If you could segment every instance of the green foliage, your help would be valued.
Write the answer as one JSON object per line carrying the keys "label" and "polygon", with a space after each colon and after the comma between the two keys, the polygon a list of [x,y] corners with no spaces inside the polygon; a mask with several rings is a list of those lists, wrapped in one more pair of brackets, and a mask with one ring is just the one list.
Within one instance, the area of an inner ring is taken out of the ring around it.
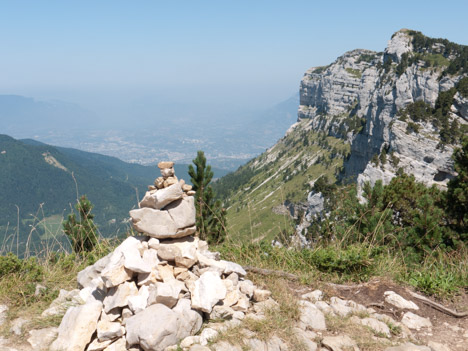
{"label": "green foliage", "polygon": [[466,288],[468,285],[468,255],[465,247],[457,252],[448,255],[441,250],[436,250],[432,255],[427,257],[414,269],[406,273],[404,279],[421,291],[430,295],[443,295],[452,296],[460,290],[460,286]]}
{"label": "green foliage", "polygon": [[316,180],[313,187],[313,192],[317,193],[321,192],[324,197],[330,197],[332,193],[336,188],[335,184],[330,182],[330,181],[328,177],[329,176],[323,175]]}
{"label": "green foliage", "polygon": [[391,57],[389,56],[384,59],[383,68],[386,73],[388,73],[390,70],[392,66],[393,61]]}
{"label": "green foliage", "polygon": [[345,248],[332,245],[328,246],[319,246],[309,249],[292,249],[285,247],[274,247],[270,244],[264,241],[257,243],[234,243],[229,241],[216,248],[226,259],[233,260],[243,265],[250,265],[258,267],[268,267],[271,269],[279,269],[301,273],[321,272],[329,276],[339,277],[343,280],[347,280],[360,281],[368,279],[375,271],[376,266],[375,263],[382,258],[379,251],[362,244],[351,245]]}
{"label": "green foliage", "polygon": [[427,121],[431,120],[433,116],[432,115],[432,109],[430,105],[426,103],[422,100],[419,100],[406,106],[406,108],[398,111],[397,116],[402,120],[406,120],[409,118],[416,122]]}
{"label": "green foliage", "polygon": [[21,259],[12,253],[10,252],[4,256],[0,256],[0,278],[3,278],[9,275],[14,274],[22,274],[28,277],[31,282],[35,282],[40,281],[44,272],[42,267],[38,263],[37,259],[34,257],[27,259]]}
{"label": "green foliage", "polygon": [[361,54],[357,60],[356,59],[356,63],[364,62],[368,62],[369,63],[373,61],[375,59],[376,55],[374,54]]}
{"label": "green foliage", "polygon": [[337,250],[336,247],[330,246],[318,248],[316,250],[306,251],[303,252],[305,259],[313,264],[321,272],[345,274],[354,277],[359,276],[359,279],[366,280],[372,272],[374,251],[365,246],[359,245],[351,245],[341,250]]}
{"label": "green foliage", "polygon": [[351,68],[346,68],[345,70],[353,77],[358,79],[362,77],[362,72],[360,70]]}
{"label": "green foliage", "polygon": [[457,89],[463,97],[468,98],[468,77],[465,77],[459,81],[457,85]]}
{"label": "green foliage", "polygon": [[[434,38],[425,37],[421,32],[413,31],[408,31],[408,34],[412,36],[412,42],[414,51],[421,53],[429,53],[438,54],[445,58],[454,56],[455,58],[451,60],[446,69],[442,72],[442,76],[446,75],[463,74],[468,73],[468,46],[458,44],[451,42],[446,39]],[[433,47],[438,45],[441,46],[440,51],[432,53]]]}
{"label": "green foliage", "polygon": [[225,200],[231,195],[237,191],[255,175],[258,173],[250,167],[250,162],[245,165],[238,168],[239,169],[224,176],[212,184],[213,189],[216,194],[220,199]]}
{"label": "green foliage", "polygon": [[189,172],[195,193],[195,201],[197,217],[197,226],[201,240],[207,240],[211,243],[215,243],[222,242],[226,235],[226,212],[222,205],[220,200],[215,200],[215,195],[210,185],[213,175],[211,170],[211,166],[206,164],[206,158],[203,151],[198,151],[197,157],[192,161],[196,168],[189,164]]}
{"label": "green foliage", "polygon": [[440,92],[433,109],[428,103],[421,100],[408,104],[405,108],[398,111],[397,115],[400,120],[407,122],[406,133],[419,133],[420,129],[419,122],[430,122],[439,129],[439,133],[440,141],[439,146],[443,146],[446,144],[455,144],[459,142],[461,136],[468,132],[467,127],[458,123],[456,119],[451,120],[449,114],[452,105],[454,101],[454,97],[457,91],[463,94],[468,94],[468,76],[459,81],[455,87],[443,92]]}
{"label": "green foliage", "polygon": [[408,122],[406,130],[407,133],[419,133],[420,129],[420,126],[417,124],[413,122]]}
{"label": "green foliage", "polygon": [[70,240],[72,245],[72,248],[75,253],[88,252],[93,250],[97,244],[98,240],[97,228],[93,220],[94,216],[91,212],[93,206],[86,196],[87,195],[82,195],[75,207],[78,212],[80,219],[81,220],[77,221],[76,214],[73,212],[69,214],[67,220],[63,222],[63,229],[65,233]]}
{"label": "green foliage", "polygon": [[309,231],[309,239],[315,242],[324,240],[330,242],[338,240],[349,246],[357,242],[385,245],[394,252],[404,252],[407,262],[418,262],[421,258],[431,254],[434,249],[451,250],[457,247],[459,240],[459,235],[446,225],[448,218],[444,210],[443,193],[434,186],[429,188],[415,181],[414,177],[403,173],[396,177],[385,187],[379,179],[373,187],[368,183],[363,186],[363,197],[368,201],[363,205],[357,201],[355,192],[350,189],[339,189],[332,195],[334,207],[328,209],[332,211],[329,216],[319,224],[315,224]]}
{"label": "green foliage", "polygon": [[386,164],[387,160],[387,152],[384,148],[381,152],[380,157],[379,155],[380,162],[382,165]]}
{"label": "green foliage", "polygon": [[407,53],[403,53],[401,57],[400,63],[397,65],[396,69],[396,73],[399,78],[404,72],[409,65],[409,62],[408,57],[409,59],[409,54]]}
{"label": "green foliage", "polygon": [[[17,253],[21,256],[25,251],[27,241],[32,250],[42,246],[40,240],[47,234],[42,225],[51,216],[58,218],[66,217],[68,208],[76,203],[77,193],[86,193],[89,199],[95,206],[95,223],[99,226],[102,236],[109,236],[126,230],[128,226],[123,220],[128,217],[128,210],[136,205],[136,190],[141,195],[154,180],[155,168],[133,164],[129,164],[112,157],[65,148],[61,148],[25,140],[17,140],[5,135],[0,135],[0,151],[5,151],[0,158],[0,230],[0,239],[18,235],[19,249]],[[60,226],[56,233],[61,245],[67,247],[68,241]],[[46,162],[44,157],[53,158],[67,169],[62,169]]]}
{"label": "green foliage", "polygon": [[447,200],[446,204],[448,213],[452,216],[454,229],[461,233],[461,239],[468,242],[468,138],[466,135],[462,142],[462,146],[454,151],[453,158],[455,171],[459,174],[455,178],[449,181],[447,193]]}
{"label": "green foliage", "polygon": [[318,67],[312,71],[312,73],[319,74],[324,72],[330,65],[326,66],[322,66]]}

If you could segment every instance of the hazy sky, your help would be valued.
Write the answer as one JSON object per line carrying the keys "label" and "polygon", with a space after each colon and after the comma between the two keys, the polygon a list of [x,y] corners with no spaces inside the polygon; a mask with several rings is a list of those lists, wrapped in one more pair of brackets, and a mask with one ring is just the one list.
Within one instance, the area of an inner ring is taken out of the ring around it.
{"label": "hazy sky", "polygon": [[312,66],[326,65],[348,50],[360,48],[382,51],[393,33],[401,28],[409,28],[421,31],[428,36],[443,37],[461,44],[468,44],[468,1],[374,1],[276,1],[236,0],[196,1],[82,0],[76,1],[0,0],[0,65],[1,69],[0,94],[18,94],[44,99],[62,99],[94,108],[157,96],[170,102],[189,102],[198,101],[203,104],[267,106],[286,99],[298,90],[299,82],[305,70]]}

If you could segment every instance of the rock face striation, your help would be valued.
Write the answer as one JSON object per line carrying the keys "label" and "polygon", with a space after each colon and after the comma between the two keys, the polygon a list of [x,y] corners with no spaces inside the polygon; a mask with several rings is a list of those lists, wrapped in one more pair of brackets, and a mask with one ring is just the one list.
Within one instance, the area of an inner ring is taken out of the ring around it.
{"label": "rock face striation", "polygon": [[149,189],[140,204],[140,209],[130,211],[134,226],[143,235],[127,238],[111,253],[85,269],[78,274],[78,284],[81,290],[74,295],[79,296],[82,304],[77,303],[67,310],[58,331],[58,336],[51,346],[52,351],[68,351],[131,350],[159,351],[176,344],[181,340],[197,333],[206,319],[230,319],[232,324],[238,322],[253,308],[252,301],[267,301],[270,293],[258,289],[248,280],[244,279],[246,273],[242,267],[236,263],[220,260],[219,253],[209,251],[207,243],[191,235],[195,232],[195,210],[191,187],[175,177],[172,162],[163,162],[158,165],[162,174]]}
{"label": "rock face striation", "polygon": [[[393,35],[384,52],[380,53],[361,49],[348,52],[326,67],[313,67],[306,72],[300,84],[300,105],[297,119],[311,119],[314,130],[324,131],[329,135],[345,139],[351,144],[350,156],[344,166],[344,177],[357,178],[359,185],[369,180],[372,184],[380,178],[386,185],[401,167],[407,174],[413,174],[417,180],[429,185],[435,184],[443,188],[454,175],[452,157],[454,145],[450,143],[440,146],[440,127],[427,122],[419,122],[418,131],[408,131],[408,121],[403,121],[398,118],[398,111],[417,101],[422,101],[434,107],[440,93],[454,87],[467,74],[443,74],[451,62],[457,58],[457,53],[449,48],[453,43],[446,41],[427,38],[416,32],[404,29]],[[448,123],[463,125],[468,124],[468,99],[457,92],[454,97]],[[376,164],[375,160],[384,150],[387,155],[391,154],[394,162]],[[427,45],[415,45],[417,37],[426,39]]]}

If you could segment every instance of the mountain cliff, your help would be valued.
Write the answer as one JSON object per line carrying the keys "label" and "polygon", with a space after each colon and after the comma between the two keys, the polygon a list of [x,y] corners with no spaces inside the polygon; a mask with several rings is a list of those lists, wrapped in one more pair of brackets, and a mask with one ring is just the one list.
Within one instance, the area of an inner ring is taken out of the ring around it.
{"label": "mountain cliff", "polygon": [[[455,44],[443,39],[432,39],[412,30],[401,30],[393,35],[383,54],[365,50],[354,50],[343,55],[328,67],[312,68],[306,72],[301,82],[298,119],[312,119],[316,129],[327,130],[329,134],[346,139],[351,145],[351,153],[344,166],[344,177],[357,178],[359,183],[381,179],[387,184],[400,167],[406,172],[415,175],[416,179],[429,185],[436,183],[443,187],[454,174],[451,156],[458,136],[465,132],[468,121],[466,85],[468,47]],[[451,95],[448,111],[440,111],[426,120],[415,120],[414,115],[410,116],[411,121],[400,118],[399,112],[411,105],[424,103],[436,110],[447,98]],[[400,162],[375,163],[371,161],[383,152],[392,155],[392,159]],[[362,121],[363,128],[358,130],[348,127],[354,119]]]}
{"label": "mountain cliff", "polygon": [[428,185],[434,184],[443,189],[455,174],[451,157],[454,149],[468,130],[468,47],[442,39],[428,38],[419,32],[404,29],[394,33],[383,53],[360,49],[345,53],[328,66],[311,68],[305,74],[300,84],[300,103],[297,122],[277,144],[219,183],[217,187],[226,199],[234,231],[246,236],[254,227],[261,237],[272,238],[287,227],[280,215],[285,214],[297,219],[304,211],[309,214],[320,208],[320,196],[312,191],[315,180],[326,175],[331,182],[337,179],[345,182],[356,181],[360,187],[368,181],[373,185],[379,178],[387,185],[398,171],[413,174],[417,180]]}

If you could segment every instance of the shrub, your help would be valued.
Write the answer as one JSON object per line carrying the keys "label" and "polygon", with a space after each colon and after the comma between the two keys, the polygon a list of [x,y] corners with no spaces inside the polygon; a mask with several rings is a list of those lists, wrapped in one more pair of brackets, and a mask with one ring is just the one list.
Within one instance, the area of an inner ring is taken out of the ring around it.
{"label": "shrub", "polygon": [[71,241],[73,251],[76,253],[88,252],[93,250],[96,246],[98,241],[97,236],[97,228],[93,220],[94,216],[91,212],[93,206],[86,196],[87,195],[82,195],[75,207],[79,214],[81,220],[77,221],[75,213],[69,214],[67,220],[63,222],[63,228],[65,233]]}

